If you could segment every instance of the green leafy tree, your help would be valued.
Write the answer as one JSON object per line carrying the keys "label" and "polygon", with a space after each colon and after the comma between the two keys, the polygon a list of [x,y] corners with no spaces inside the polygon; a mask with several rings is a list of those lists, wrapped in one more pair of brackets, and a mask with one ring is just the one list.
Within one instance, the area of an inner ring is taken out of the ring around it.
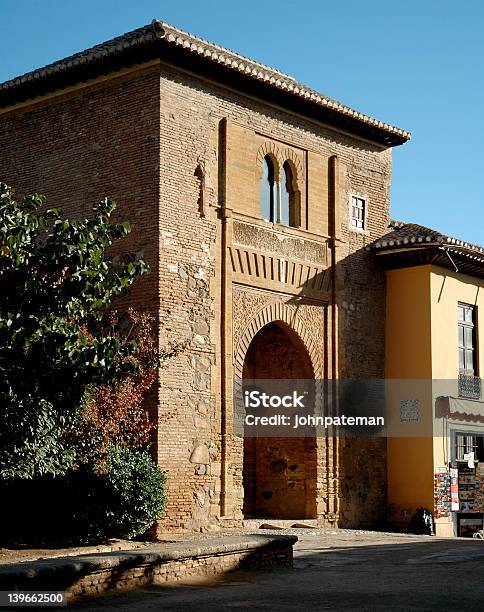
{"label": "green leafy tree", "polygon": [[106,198],[94,208],[94,218],[81,220],[66,219],[62,210],[45,208],[45,197],[35,194],[17,201],[11,188],[0,182],[0,479],[33,478],[39,476],[64,474],[75,461],[75,449],[65,434],[77,425],[90,389],[109,384],[136,369],[136,342],[105,331],[106,313],[114,298],[120,295],[141,275],[147,272],[149,266],[142,260],[116,262],[105,253],[113,243],[129,234],[129,225],[112,223],[110,219],[116,205]]}

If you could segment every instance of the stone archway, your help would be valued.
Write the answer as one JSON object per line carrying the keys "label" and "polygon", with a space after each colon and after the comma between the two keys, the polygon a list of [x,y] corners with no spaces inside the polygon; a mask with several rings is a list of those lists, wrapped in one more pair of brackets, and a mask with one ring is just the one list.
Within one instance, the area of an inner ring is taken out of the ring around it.
{"label": "stone archway", "polygon": [[[315,437],[252,437],[244,436],[243,478],[244,498],[243,516],[258,518],[293,519],[316,518],[317,512],[316,496],[317,480],[317,445]],[[264,325],[254,334],[245,354],[242,369],[242,379],[282,379],[287,380],[314,379],[315,374],[310,355],[299,335],[283,320],[275,320]]]}
{"label": "stone archway", "polygon": [[241,333],[236,348],[234,358],[234,380],[242,380],[245,358],[250,345],[254,337],[263,327],[269,323],[277,321],[286,324],[299,339],[307,352],[310,359],[314,378],[321,380],[324,376],[322,354],[322,343],[318,344],[318,336],[313,329],[312,332],[306,327],[301,319],[297,314],[296,309],[281,302],[272,302],[261,308]]}

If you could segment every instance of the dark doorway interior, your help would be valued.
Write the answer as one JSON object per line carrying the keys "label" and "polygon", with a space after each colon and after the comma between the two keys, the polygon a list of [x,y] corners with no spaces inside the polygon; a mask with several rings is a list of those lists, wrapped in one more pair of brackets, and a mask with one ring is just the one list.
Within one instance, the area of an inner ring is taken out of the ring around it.
{"label": "dark doorway interior", "polygon": [[[316,437],[256,438],[244,437],[243,485],[244,489],[244,513],[245,517],[287,519],[316,518]],[[254,337],[249,347],[244,364],[243,379],[313,379],[314,375],[308,352],[299,337],[284,322],[266,324]]]}

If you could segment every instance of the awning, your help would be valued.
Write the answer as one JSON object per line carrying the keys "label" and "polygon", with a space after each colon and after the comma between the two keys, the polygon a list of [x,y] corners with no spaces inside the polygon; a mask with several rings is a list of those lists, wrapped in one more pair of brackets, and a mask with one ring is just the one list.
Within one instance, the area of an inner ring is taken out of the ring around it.
{"label": "awning", "polygon": [[446,416],[451,418],[455,418],[467,420],[480,421],[484,422],[484,401],[449,396],[447,397],[438,397],[436,403],[436,416]]}

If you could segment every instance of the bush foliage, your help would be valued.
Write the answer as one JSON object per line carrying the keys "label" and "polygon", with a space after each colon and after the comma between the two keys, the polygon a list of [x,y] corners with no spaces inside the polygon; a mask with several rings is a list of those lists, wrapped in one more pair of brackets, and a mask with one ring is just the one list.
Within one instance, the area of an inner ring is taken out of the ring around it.
{"label": "bush foliage", "polygon": [[127,315],[121,319],[113,312],[110,321],[112,335],[119,335],[125,342],[134,340],[136,348],[132,355],[138,365],[136,370],[125,375],[113,385],[104,385],[91,389],[87,395],[85,406],[77,425],[69,434],[72,444],[76,449],[76,465],[91,465],[95,471],[102,472],[106,470],[109,447],[118,446],[130,448],[145,448],[149,445],[151,433],[154,427],[144,406],[145,397],[156,378],[156,369],[160,361],[160,356],[152,331],[152,317],[145,313],[141,314],[129,308]]}
{"label": "bush foliage", "polygon": [[[154,463],[148,451],[151,425],[142,401],[155,378],[160,358],[151,330],[150,316],[129,310],[124,317],[115,313],[112,302],[149,270],[143,259],[111,258],[107,251],[112,244],[129,233],[129,224],[110,222],[116,205],[106,198],[95,207],[92,219],[74,220],[66,218],[60,209],[46,209],[44,196],[32,195],[17,201],[8,185],[0,182],[0,497],[10,500],[9,535],[18,540],[89,540],[110,537],[133,537],[145,531],[162,513],[164,506],[164,475]],[[175,352],[176,348],[164,354],[165,359]]]}
{"label": "bush foliage", "polygon": [[105,252],[114,242],[127,235],[130,227],[126,223],[116,224],[109,221],[116,205],[106,198],[94,208],[94,218],[87,220],[70,220],[64,218],[61,210],[45,209],[43,196],[35,195],[16,201],[10,188],[0,182],[0,476],[6,478],[61,474],[66,472],[74,458],[64,434],[79,419],[89,388],[108,384],[136,366],[135,360],[130,358],[136,348],[135,342],[122,342],[119,336],[99,333],[107,306],[149,268],[142,260],[115,265]]}
{"label": "bush foliage", "polygon": [[76,530],[89,540],[113,537],[131,538],[145,532],[164,511],[165,503],[165,496],[164,492],[165,476],[154,463],[148,451],[113,446],[109,448],[106,471],[95,478],[87,491],[88,497],[84,503],[82,511],[74,510],[73,515]]}
{"label": "bush foliage", "polygon": [[0,531],[1,543],[12,542],[32,545],[59,542],[76,544],[104,541],[109,538],[132,538],[144,533],[163,512],[165,505],[165,476],[155,464],[147,450],[133,449],[112,446],[108,452],[107,469],[102,473],[97,473],[85,465],[60,477],[45,476],[33,479],[16,479],[0,482],[0,497],[9,502],[5,504]]}

